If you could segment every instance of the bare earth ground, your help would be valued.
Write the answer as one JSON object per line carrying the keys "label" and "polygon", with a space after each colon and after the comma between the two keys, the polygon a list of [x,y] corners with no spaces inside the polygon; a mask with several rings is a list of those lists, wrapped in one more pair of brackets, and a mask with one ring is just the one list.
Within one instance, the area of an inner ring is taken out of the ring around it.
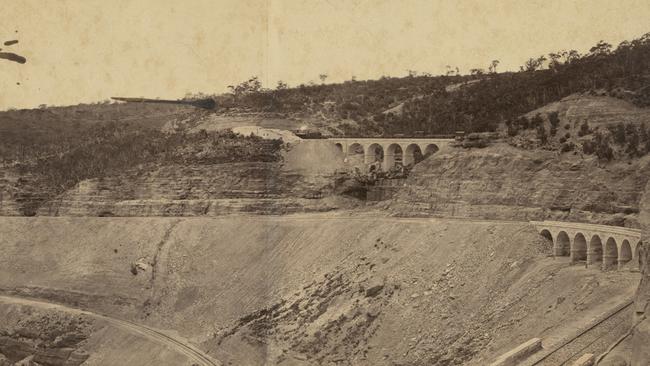
{"label": "bare earth ground", "polygon": [[[626,271],[607,272],[570,265],[565,258],[549,258],[550,245],[526,222],[499,222],[444,219],[398,219],[370,213],[295,214],[281,217],[229,216],[214,218],[72,218],[68,217],[4,218],[0,221],[0,288],[3,293],[65,304],[160,329],[172,330],[226,365],[302,365],[323,364],[388,365],[485,364],[503,352],[531,338],[556,339],[611,307],[613,300],[632,296],[639,274]],[[133,350],[143,360],[151,354]]]}

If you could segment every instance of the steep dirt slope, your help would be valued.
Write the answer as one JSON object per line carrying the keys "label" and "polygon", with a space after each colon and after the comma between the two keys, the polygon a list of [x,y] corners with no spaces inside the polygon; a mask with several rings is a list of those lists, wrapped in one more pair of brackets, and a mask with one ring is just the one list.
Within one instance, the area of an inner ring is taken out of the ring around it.
{"label": "steep dirt slope", "polygon": [[417,165],[406,182],[404,189],[400,190],[391,206],[394,212],[401,215],[446,215],[514,219],[550,219],[611,224],[637,227],[638,204],[650,172],[650,156],[628,162],[601,163],[592,157],[567,154],[561,156],[549,151],[529,151],[515,148],[505,144],[497,144],[484,149],[453,149],[436,154]]}
{"label": "steep dirt slope", "polygon": [[174,329],[217,358],[238,365],[278,364],[303,365],[338,363],[360,365],[436,365],[468,363],[482,365],[504,351],[534,336],[550,337],[606,308],[610,299],[630,295],[639,277],[635,273],[601,271],[569,266],[567,260],[548,258],[549,246],[528,224],[432,219],[395,219],[378,216],[311,215],[276,217],[166,218],[4,218],[0,223],[0,286],[3,292],[49,299],[113,314],[164,329]]}

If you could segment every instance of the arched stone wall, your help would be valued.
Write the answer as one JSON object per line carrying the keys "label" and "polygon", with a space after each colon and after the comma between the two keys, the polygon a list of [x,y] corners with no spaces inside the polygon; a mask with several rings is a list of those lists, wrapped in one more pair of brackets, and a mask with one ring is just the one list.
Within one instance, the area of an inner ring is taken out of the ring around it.
{"label": "arched stone wall", "polygon": [[358,143],[352,143],[348,148],[347,154],[360,154],[364,155],[365,153],[365,149],[363,145]]}
{"label": "arched stone wall", "polygon": [[409,144],[406,148],[404,154],[404,161],[403,163],[405,166],[417,164],[425,158],[420,147],[418,144]]}
{"label": "arched stone wall", "polygon": [[573,242],[571,246],[570,255],[572,263],[587,259],[587,244],[585,236],[581,233],[577,233],[574,238]]}
{"label": "arched stone wall", "polygon": [[378,162],[379,163],[383,163],[384,157],[384,151],[383,147],[379,144],[373,143],[366,148],[365,159],[365,164],[370,164]]}
{"label": "arched stone wall", "polygon": [[340,153],[344,153],[343,145],[340,143],[335,143],[335,146]]}
{"label": "arched stone wall", "polygon": [[570,256],[570,245],[571,247],[570,239],[568,235],[565,231],[560,231],[557,236],[554,247],[554,252],[556,256]]}
{"label": "arched stone wall", "polygon": [[553,237],[551,232],[550,231],[546,229],[542,229],[540,232],[540,235],[554,243]]}
{"label": "arched stone wall", "polygon": [[531,223],[537,227],[540,234],[549,237],[553,238],[553,255],[558,256],[565,256],[569,253],[572,264],[586,259],[588,264],[596,264],[605,270],[623,267],[627,262],[636,260],[639,256],[636,252],[636,246],[631,243],[639,243],[640,231],[636,229],[602,225],[549,221],[538,222],[533,220]]}
{"label": "arched stone wall", "polygon": [[384,158],[383,163],[383,171],[387,171],[391,169],[398,163],[403,164],[403,149],[399,144],[393,143],[388,146],[385,150]]}
{"label": "arched stone wall", "polygon": [[620,268],[627,263],[632,260],[632,251],[630,243],[626,238],[621,244],[618,257],[618,267]]}
{"label": "arched stone wall", "polygon": [[344,153],[346,156],[343,160],[353,165],[361,165],[365,163],[365,150],[362,144],[357,143],[353,143],[347,147],[346,150],[344,146]]}
{"label": "arched stone wall", "polygon": [[595,234],[591,238],[589,242],[587,254],[587,265],[591,265],[595,264],[599,265],[602,261],[603,253],[603,245],[600,236]]}
{"label": "arched stone wall", "polygon": [[435,144],[427,144],[424,150],[424,156],[425,158],[430,156],[439,151],[439,147]]}
{"label": "arched stone wall", "polygon": [[603,270],[607,270],[619,267],[618,266],[618,247],[616,242],[614,238],[611,237],[607,239],[604,247],[603,256]]}
{"label": "arched stone wall", "polygon": [[401,158],[401,163],[406,166],[416,164],[431,155],[438,151],[441,146],[448,146],[454,139],[401,138],[333,138],[330,140],[344,155],[344,161],[348,162],[356,159],[354,158],[355,152],[354,147],[361,147],[364,155],[363,164],[370,165],[379,161],[383,170],[390,170]]}

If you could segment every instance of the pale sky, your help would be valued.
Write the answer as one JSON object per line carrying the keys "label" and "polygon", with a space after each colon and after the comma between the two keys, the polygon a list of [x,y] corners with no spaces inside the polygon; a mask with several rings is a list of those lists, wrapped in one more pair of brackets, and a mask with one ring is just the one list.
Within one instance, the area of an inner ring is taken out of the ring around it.
{"label": "pale sky", "polygon": [[271,88],[281,79],[293,86],[313,80],[319,83],[318,74],[329,74],[328,82],[340,82],[356,76],[357,80],[406,75],[408,69],[439,74],[445,73],[445,65],[458,66],[463,74],[473,67],[486,68],[492,59],[501,60],[498,71],[515,70],[529,57],[570,48],[584,52],[601,39],[614,44],[650,32],[650,0],[485,0],[397,0],[393,1],[339,0],[308,1],[294,0],[111,0],[19,0],[0,0],[0,42],[18,38],[19,44],[0,48],[26,57],[28,62],[23,65],[0,59],[0,109],[34,107],[40,104],[65,105],[98,101],[114,96],[177,98],[188,92],[223,93],[227,86],[256,75]]}

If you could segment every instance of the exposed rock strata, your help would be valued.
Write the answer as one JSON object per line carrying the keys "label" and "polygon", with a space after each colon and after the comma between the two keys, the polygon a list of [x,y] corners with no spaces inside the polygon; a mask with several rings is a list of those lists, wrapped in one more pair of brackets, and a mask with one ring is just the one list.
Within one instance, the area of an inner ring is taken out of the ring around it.
{"label": "exposed rock strata", "polygon": [[650,173],[649,158],[640,159],[629,164],[621,162],[604,165],[589,157],[570,156],[560,158],[553,152],[535,152],[520,150],[504,145],[497,145],[486,149],[464,150],[455,150],[429,158],[416,166],[404,189],[399,192],[392,205],[393,211],[401,215],[446,215],[503,219],[529,220],[550,219],[638,227],[637,218],[639,201]]}
{"label": "exposed rock strata", "polygon": [[[282,213],[330,210],[332,206],[319,200],[334,189],[331,178],[323,175],[305,176],[295,172],[283,171],[278,163],[235,163],[207,165],[170,165],[159,167],[144,167],[128,170],[119,175],[82,181],[73,189],[40,205],[34,214],[49,216],[210,216],[237,212]],[[39,195],[17,194],[21,190],[13,189],[18,182],[0,182],[4,192],[0,198],[0,214],[9,216],[26,215],[39,200]]]}

